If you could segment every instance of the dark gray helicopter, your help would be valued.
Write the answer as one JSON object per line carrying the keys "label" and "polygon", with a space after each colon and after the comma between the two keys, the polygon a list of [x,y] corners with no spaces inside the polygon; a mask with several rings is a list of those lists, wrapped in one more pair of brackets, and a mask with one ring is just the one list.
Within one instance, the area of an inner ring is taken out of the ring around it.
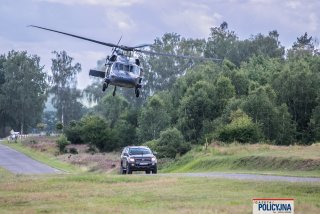
{"label": "dark gray helicopter", "polygon": [[121,38],[117,44],[103,42],[72,34],[67,33],[43,27],[32,25],[28,27],[33,27],[62,34],[73,37],[89,41],[95,43],[113,48],[112,51],[111,57],[107,56],[106,61],[106,67],[105,71],[91,70],[90,69],[89,76],[99,77],[104,79],[102,90],[104,91],[108,88],[109,84],[114,86],[113,96],[115,96],[117,86],[122,87],[131,88],[135,88],[135,94],[138,98],[140,94],[140,89],[142,86],[142,82],[143,70],[140,63],[139,59],[135,59],[131,57],[131,53],[134,52],[153,55],[157,55],[173,57],[177,57],[189,59],[205,59],[217,61],[222,61],[219,59],[191,56],[170,54],[166,53],[156,52],[144,50],[142,48],[148,47],[153,45],[148,44],[144,44],[135,46],[129,46],[119,45]]}

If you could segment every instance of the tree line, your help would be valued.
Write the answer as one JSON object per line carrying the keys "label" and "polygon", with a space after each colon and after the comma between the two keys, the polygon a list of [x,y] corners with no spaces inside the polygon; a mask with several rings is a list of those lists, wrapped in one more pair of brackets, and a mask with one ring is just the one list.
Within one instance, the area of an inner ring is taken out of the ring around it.
{"label": "tree line", "polygon": [[[194,144],[201,144],[215,140],[226,142],[236,141],[246,143],[267,142],[280,145],[288,145],[296,143],[309,144],[320,139],[320,115],[319,86],[320,59],[317,41],[306,33],[298,38],[288,51],[280,44],[278,31],[269,31],[268,35],[258,34],[243,40],[239,39],[235,32],[228,29],[228,25],[225,21],[218,27],[213,27],[207,39],[188,39],[174,33],[166,33],[160,38],[156,38],[151,50],[155,51],[222,59],[221,62],[205,61],[150,55],[140,56],[145,72],[142,98],[136,98],[131,90],[123,89],[115,98],[109,93],[101,93],[101,83],[95,82],[81,92],[76,87],[76,74],[82,69],[79,63],[72,64],[72,59],[64,52],[54,52],[55,58],[52,62],[52,74],[49,79],[44,86],[43,94],[53,94],[53,105],[57,110],[52,117],[47,111],[43,115],[43,124],[62,122],[64,133],[72,143],[88,143],[91,147],[104,151],[111,151],[127,145],[145,144],[161,152],[160,156],[172,157],[187,152]],[[1,57],[0,70],[0,95],[4,93],[5,85],[12,79],[3,77],[8,68],[9,55]],[[0,105],[0,121],[7,121],[1,127],[21,125],[20,119],[13,118],[3,105]],[[89,102],[94,103],[94,107],[86,108],[80,102],[81,97]],[[37,73],[44,73],[40,65]],[[30,121],[30,127],[39,121]],[[40,117],[41,110],[36,118]],[[18,69],[17,65],[13,70]],[[16,77],[14,81],[19,81]]]}

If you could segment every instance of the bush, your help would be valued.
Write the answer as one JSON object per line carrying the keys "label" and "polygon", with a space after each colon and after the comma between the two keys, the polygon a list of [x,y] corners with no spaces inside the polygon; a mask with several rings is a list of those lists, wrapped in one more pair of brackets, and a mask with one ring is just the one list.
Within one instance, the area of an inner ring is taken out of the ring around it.
{"label": "bush", "polygon": [[71,121],[67,127],[65,128],[64,133],[69,141],[73,144],[80,144],[84,143],[81,137],[82,131],[82,126],[81,122]]}
{"label": "bush", "polygon": [[182,155],[189,151],[191,147],[190,143],[185,142],[183,137],[180,131],[175,128],[168,128],[167,130],[163,131],[160,133],[160,137],[157,141],[156,148],[159,157],[174,158],[178,155]]}
{"label": "bush", "polygon": [[70,141],[68,141],[65,135],[61,135],[56,142],[60,153],[65,153],[66,151],[66,146],[70,144]]}
{"label": "bush", "polygon": [[217,135],[218,140],[220,140],[226,142],[230,142],[237,141],[241,143],[251,142],[258,142],[261,138],[262,137],[260,128],[257,124],[253,123],[251,118],[243,112],[240,110],[236,110],[238,111],[233,112],[231,116],[231,123],[228,124],[217,130],[216,137]]}
{"label": "bush", "polygon": [[118,144],[114,133],[109,127],[108,129],[108,125],[105,120],[97,116],[87,116],[81,119],[82,127],[82,140],[91,147],[95,147],[101,151],[112,151],[118,147]]}
{"label": "bush", "polygon": [[73,147],[69,149],[69,153],[74,154],[78,154],[78,152],[76,148]]}
{"label": "bush", "polygon": [[57,132],[61,132],[63,129],[63,124],[60,122],[59,121],[56,125],[56,129],[59,131]]}
{"label": "bush", "polygon": [[143,146],[147,146],[148,147],[153,151],[159,152],[157,150],[158,144],[158,140],[150,140],[152,141],[148,141],[143,144]]}

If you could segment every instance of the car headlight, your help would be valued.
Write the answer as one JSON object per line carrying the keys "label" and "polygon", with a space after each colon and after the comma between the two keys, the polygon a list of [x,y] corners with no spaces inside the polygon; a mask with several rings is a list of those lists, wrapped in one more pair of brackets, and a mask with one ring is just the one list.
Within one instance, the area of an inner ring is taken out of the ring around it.
{"label": "car headlight", "polygon": [[129,162],[135,162],[135,159],[133,158],[129,158]]}
{"label": "car headlight", "polygon": [[156,157],[152,157],[151,161],[155,163],[157,163],[157,161]]}

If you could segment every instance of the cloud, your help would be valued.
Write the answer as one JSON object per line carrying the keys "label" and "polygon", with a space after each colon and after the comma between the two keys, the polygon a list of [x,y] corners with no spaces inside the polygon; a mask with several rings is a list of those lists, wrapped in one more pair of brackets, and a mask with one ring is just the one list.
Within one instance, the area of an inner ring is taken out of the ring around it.
{"label": "cloud", "polygon": [[289,1],[285,2],[285,5],[290,8],[292,9],[296,9],[300,7],[301,6],[301,2],[296,0],[291,0],[293,1]]}
{"label": "cloud", "polygon": [[180,30],[182,34],[191,37],[205,38],[205,37],[209,36],[210,31],[210,27],[218,25],[222,22],[222,16],[220,13],[212,11],[211,8],[206,5],[200,4],[197,5],[192,3],[186,4],[181,4],[182,10],[173,10],[167,11],[162,14],[162,19],[165,25],[169,26],[174,29],[174,33],[176,30]]}
{"label": "cloud", "polygon": [[316,14],[315,13],[311,13],[310,15],[309,13],[309,29],[312,31],[310,32],[314,32],[318,30],[318,18]]}
{"label": "cloud", "polygon": [[135,23],[131,17],[126,13],[121,11],[115,10],[107,10],[106,13],[108,22],[111,23],[115,24],[121,31],[127,31],[135,28]]}
{"label": "cloud", "polygon": [[131,6],[134,4],[141,3],[145,0],[34,0],[39,2],[41,1],[43,2],[56,3],[70,5],[77,5],[81,4],[82,5],[97,5],[106,6],[125,7]]}

